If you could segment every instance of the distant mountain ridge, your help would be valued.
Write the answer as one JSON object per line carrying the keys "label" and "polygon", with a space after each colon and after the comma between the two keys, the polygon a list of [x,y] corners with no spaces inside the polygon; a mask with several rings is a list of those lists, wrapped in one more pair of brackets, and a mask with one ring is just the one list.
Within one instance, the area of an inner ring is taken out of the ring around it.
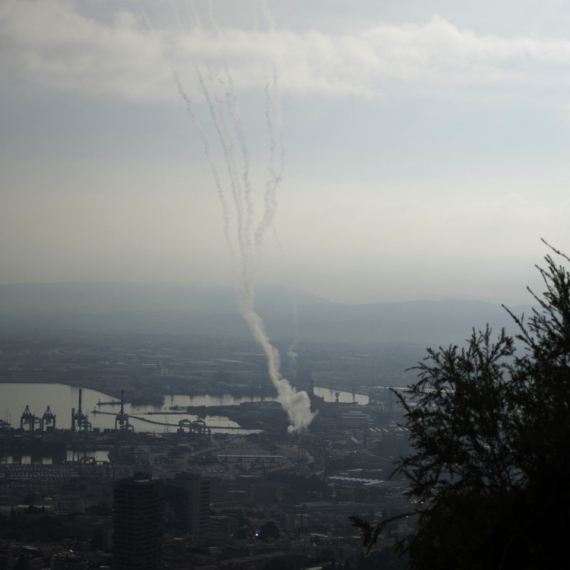
{"label": "distant mountain ridge", "polygon": [[[238,311],[238,292],[231,288],[211,285],[107,283],[81,283],[29,284],[0,285],[0,327],[5,331],[30,329],[76,329],[91,332],[152,332],[201,334],[211,336],[249,336],[249,332]],[[256,309],[264,319],[269,334],[274,341],[297,338],[301,341],[325,343],[371,344],[393,342],[413,343],[428,346],[463,342],[473,328],[484,328],[488,322],[496,330],[503,328],[515,332],[512,319],[500,305],[481,301],[448,300],[444,301],[417,301],[352,305],[332,302],[305,291],[276,286],[261,286],[256,289]],[[532,306],[509,307],[517,315],[531,312]]]}

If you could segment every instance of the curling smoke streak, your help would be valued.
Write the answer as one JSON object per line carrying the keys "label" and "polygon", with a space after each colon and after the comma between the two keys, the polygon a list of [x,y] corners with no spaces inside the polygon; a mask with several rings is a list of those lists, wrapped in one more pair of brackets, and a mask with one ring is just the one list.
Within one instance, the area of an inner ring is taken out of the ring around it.
{"label": "curling smoke streak", "polygon": [[310,409],[310,401],[306,392],[297,392],[280,373],[280,360],[278,351],[270,342],[266,333],[261,317],[255,313],[253,306],[254,296],[252,283],[247,283],[242,290],[241,303],[241,311],[253,335],[265,352],[268,363],[268,371],[271,379],[278,393],[278,400],[289,416],[290,425],[287,430],[291,433],[307,429],[315,416]]}
{"label": "curling smoke streak", "polygon": [[[258,252],[262,251],[264,243],[264,237],[268,229],[273,223],[277,208],[277,191],[283,177],[285,152],[285,148],[283,140],[283,132],[279,100],[279,91],[277,69],[272,65],[272,83],[265,86],[265,113],[270,142],[269,175],[264,196],[265,207],[263,216],[255,232],[255,242]],[[275,123],[277,127],[277,138],[275,132]]]}
{"label": "curling smoke streak", "polygon": [[198,118],[192,106],[191,101],[184,90],[178,75],[176,72],[173,72],[174,78],[178,88],[179,93],[185,103],[187,112],[190,116],[193,122],[202,142],[205,154],[211,168],[218,197],[222,208],[223,222],[223,230],[225,239],[233,259],[235,255],[229,231],[229,209],[224,194],[220,178],[216,164],[213,160],[208,139]]}
{"label": "curling smoke streak", "polygon": [[[230,217],[229,210],[216,163],[213,159],[208,138],[193,108],[191,100],[187,93],[184,89],[178,73],[175,69],[172,69],[173,76],[180,96],[184,100],[187,112],[190,116],[194,124],[202,142],[205,154],[211,168],[218,197],[222,208],[223,224],[223,233],[233,261],[236,258],[230,235]],[[191,19],[196,29],[201,30],[202,26],[198,11],[193,0],[182,3]],[[139,2],[139,12],[147,27],[151,33],[156,33],[152,24],[141,2]],[[177,20],[180,32],[182,33],[183,29],[182,21],[173,0],[170,5]],[[212,105],[202,77],[196,68],[200,83],[210,106]],[[215,113],[211,114],[215,119]]]}
{"label": "curling smoke streak", "polygon": [[228,87],[226,93],[227,102],[235,128],[242,153],[243,169],[243,179],[245,190],[244,194],[245,210],[245,226],[247,245],[251,249],[251,226],[254,214],[253,210],[252,193],[252,189],[250,179],[250,167],[249,150],[248,148],[240,112],[238,107],[232,78],[226,66],[225,71],[228,83]]}
{"label": "curling smoke streak", "polygon": [[[265,330],[263,321],[254,309],[254,275],[256,263],[262,250],[264,238],[276,215],[277,201],[277,191],[283,176],[284,151],[277,70],[274,66],[266,92],[266,118],[270,141],[269,178],[265,186],[261,219],[254,230],[253,191],[250,180],[250,156],[241,116],[237,102],[232,76],[227,66],[222,66],[224,74],[210,66],[207,81],[201,71],[196,67],[196,74],[221,146],[227,174],[227,179],[234,205],[240,272],[240,297],[239,308],[253,336],[262,348],[267,358],[269,376],[278,393],[278,400],[289,416],[290,425],[288,429],[290,433],[301,431],[309,426],[315,416],[310,409],[310,401],[306,392],[297,392],[280,373],[280,358],[277,350],[271,343]],[[179,91],[186,103],[187,109],[203,140],[204,148],[209,160],[213,162],[205,133],[195,115],[177,76],[175,75]],[[218,193],[223,197],[223,186],[216,168],[212,168]],[[219,34],[219,29],[210,4],[209,15],[214,33]],[[262,2],[262,8],[272,29],[274,24],[266,5]],[[224,199],[222,199],[223,211],[228,213],[228,227],[230,215]],[[235,149],[238,145],[240,150],[239,160]],[[199,22],[199,16],[196,12],[195,22]]]}
{"label": "curling smoke streak", "polygon": [[229,182],[236,212],[237,222],[237,233],[238,243],[243,273],[247,259],[247,248],[244,240],[243,217],[243,210],[239,182],[235,174],[235,170],[231,140],[227,140],[229,135],[225,126],[225,120],[223,114],[223,107],[219,102],[218,97],[214,102],[202,75],[196,67],[198,79],[209,108],[210,114],[220,141],[223,151]]}

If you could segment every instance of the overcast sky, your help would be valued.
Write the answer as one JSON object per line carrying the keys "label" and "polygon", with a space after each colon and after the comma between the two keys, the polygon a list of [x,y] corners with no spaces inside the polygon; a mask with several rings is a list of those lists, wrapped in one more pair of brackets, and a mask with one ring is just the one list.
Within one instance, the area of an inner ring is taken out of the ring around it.
{"label": "overcast sky", "polygon": [[[207,140],[228,212],[228,229],[235,253],[238,222],[223,152],[201,81],[212,99],[237,98],[233,118],[243,125],[245,142],[234,136],[234,167],[242,184],[244,147],[250,157],[254,226],[263,218],[265,190],[279,168],[281,141],[285,151],[284,176],[277,188],[276,216],[266,235],[256,280],[301,288],[332,300],[355,303],[420,299],[475,298],[512,304],[529,301],[526,284],[541,290],[534,267],[548,251],[539,238],[570,252],[570,11],[562,0],[436,0],[207,0],[114,1],[96,0],[0,0],[0,283],[84,281],[112,281],[234,283],[239,264],[224,238],[224,214],[213,172],[203,148]],[[201,138],[173,76],[177,76],[206,139]],[[227,133],[233,132],[231,109],[226,107]],[[277,110],[280,101],[282,137]]]}

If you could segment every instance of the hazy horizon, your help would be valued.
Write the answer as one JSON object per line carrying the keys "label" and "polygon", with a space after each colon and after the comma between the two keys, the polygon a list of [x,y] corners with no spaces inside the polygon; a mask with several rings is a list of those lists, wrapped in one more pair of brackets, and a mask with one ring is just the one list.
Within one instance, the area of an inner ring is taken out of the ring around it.
{"label": "hazy horizon", "polygon": [[[95,280],[85,281],[78,280],[74,281],[48,281],[0,283],[0,287],[7,286],[53,286],[82,285],[119,286],[129,287],[136,286],[155,288],[169,287],[176,288],[184,288],[223,289],[233,291],[239,295],[239,284],[233,283],[184,282],[168,281],[113,281]],[[386,300],[368,302],[354,301],[337,301],[306,289],[270,282],[255,282],[255,291],[280,289],[309,295],[313,298],[336,304],[357,305],[392,304],[427,302],[437,303],[459,301],[482,303],[496,305],[509,305],[509,303],[498,301],[494,301],[476,297],[468,297],[462,296],[434,298],[419,297],[394,301]],[[536,302],[527,290],[528,299],[519,303],[512,304],[514,306],[527,306],[536,305]],[[534,292],[540,293],[540,289]]]}

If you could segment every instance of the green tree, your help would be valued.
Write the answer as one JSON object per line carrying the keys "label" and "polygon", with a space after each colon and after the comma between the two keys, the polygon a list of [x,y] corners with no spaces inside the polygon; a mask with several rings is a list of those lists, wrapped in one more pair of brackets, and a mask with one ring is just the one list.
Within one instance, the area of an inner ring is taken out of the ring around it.
{"label": "green tree", "polygon": [[[558,265],[548,254],[545,268],[539,267],[546,289],[542,296],[533,295],[538,305],[527,320],[510,313],[519,329],[515,339],[503,331],[494,339],[490,329],[473,333],[464,348],[452,347],[429,351],[426,359],[416,367],[419,379],[402,395],[397,394],[406,411],[406,425],[410,433],[411,455],[401,460],[396,472],[405,475],[409,482],[408,494],[418,518],[417,531],[399,543],[398,551],[409,555],[409,566],[414,569],[497,569],[562,568],[560,561],[567,559],[566,547],[570,534],[568,519],[570,512],[570,275],[564,265]],[[363,530],[365,545],[372,546],[382,530],[382,523],[374,526],[353,516],[353,522]],[[550,248],[567,265],[570,259],[559,251]]]}

